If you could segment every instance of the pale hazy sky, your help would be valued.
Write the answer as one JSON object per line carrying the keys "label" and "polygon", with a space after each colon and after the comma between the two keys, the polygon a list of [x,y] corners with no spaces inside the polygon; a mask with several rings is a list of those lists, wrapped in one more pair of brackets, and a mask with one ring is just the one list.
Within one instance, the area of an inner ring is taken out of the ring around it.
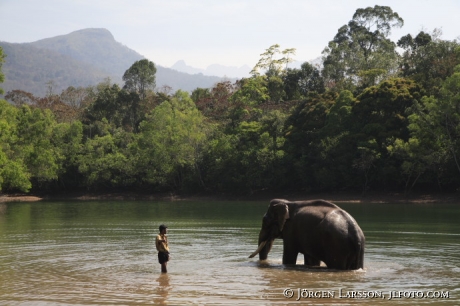
{"label": "pale hazy sky", "polygon": [[295,60],[306,61],[319,57],[324,48],[337,32],[338,28],[350,21],[356,9],[377,5],[389,6],[403,18],[405,23],[401,29],[393,30],[392,37],[394,41],[409,33],[416,35],[421,29],[430,32],[435,28],[441,28],[443,33],[442,38],[449,40],[457,39],[460,35],[460,0],[383,0],[379,1],[359,0],[146,0],[0,0],[0,41],[22,43],[65,34],[85,28],[106,28],[111,32],[117,41],[140,53],[158,65],[169,67],[179,60],[184,60],[188,65],[200,68],[216,63],[229,66],[255,65],[263,51],[275,43],[280,44],[281,48],[297,48]]}

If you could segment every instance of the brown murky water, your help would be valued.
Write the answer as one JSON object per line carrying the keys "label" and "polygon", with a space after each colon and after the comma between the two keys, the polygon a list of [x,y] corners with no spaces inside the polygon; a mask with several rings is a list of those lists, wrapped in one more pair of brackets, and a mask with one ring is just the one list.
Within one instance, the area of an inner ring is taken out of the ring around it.
{"label": "brown murky water", "polygon": [[[0,305],[233,305],[266,305],[303,304],[352,305],[356,304],[385,305],[399,304],[416,305],[430,304],[460,305],[460,205],[346,204],[340,205],[354,216],[366,235],[365,269],[361,271],[339,272],[281,265],[282,241],[277,241],[266,262],[247,258],[256,249],[258,231],[268,203],[252,202],[105,202],[47,202],[2,204],[0,216]],[[161,275],[153,242],[160,223],[168,224],[172,258],[168,265],[169,273]]]}

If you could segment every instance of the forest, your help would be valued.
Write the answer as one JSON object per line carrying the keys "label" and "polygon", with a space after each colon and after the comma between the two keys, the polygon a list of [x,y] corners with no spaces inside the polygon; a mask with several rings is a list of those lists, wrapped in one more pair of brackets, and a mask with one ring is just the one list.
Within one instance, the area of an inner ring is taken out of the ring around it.
{"label": "forest", "polygon": [[[299,68],[288,68],[295,55],[295,48],[283,49],[276,43],[265,50],[248,78],[218,83],[211,88],[197,88],[190,93],[179,90],[173,93],[167,86],[155,90],[156,64],[146,59],[137,61],[123,74],[124,87],[107,81],[92,87],[69,87],[57,95],[50,82],[45,97],[40,98],[21,90],[11,90],[0,103],[0,188],[3,193],[24,192],[45,193],[79,191],[109,192],[114,191],[232,194],[249,194],[260,191],[347,192],[454,192],[460,185],[460,46],[458,41],[443,40],[441,30],[408,34],[395,41],[390,40],[391,30],[404,24],[403,19],[388,6],[376,6],[356,10],[350,21],[340,28],[322,52],[322,64],[317,66],[306,62]],[[6,77],[0,73],[0,83]],[[0,60],[6,56],[1,51]]]}

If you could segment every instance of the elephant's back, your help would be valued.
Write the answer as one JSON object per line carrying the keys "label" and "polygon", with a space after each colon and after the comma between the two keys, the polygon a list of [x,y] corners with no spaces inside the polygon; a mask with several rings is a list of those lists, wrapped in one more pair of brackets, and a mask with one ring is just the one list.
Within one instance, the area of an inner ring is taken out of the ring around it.
{"label": "elephant's back", "polygon": [[338,206],[332,203],[328,202],[323,202],[321,199],[316,201],[308,201],[308,203],[304,202],[300,203],[296,203],[296,207],[290,207],[288,210],[293,211],[297,214],[304,215],[302,218],[308,219],[311,222],[318,223],[322,221],[332,212],[338,210],[342,210]]}
{"label": "elephant's back", "polygon": [[328,227],[332,227],[342,232],[347,235],[360,240],[364,239],[364,235],[361,229],[356,221],[349,213],[342,209],[338,208],[339,209],[330,210],[326,215],[323,222],[328,224]]}
{"label": "elephant's back", "polygon": [[301,201],[299,201],[289,202],[299,208],[306,207],[312,207],[327,208],[331,209],[340,208],[340,207],[333,203],[322,199],[317,199],[315,200]]}

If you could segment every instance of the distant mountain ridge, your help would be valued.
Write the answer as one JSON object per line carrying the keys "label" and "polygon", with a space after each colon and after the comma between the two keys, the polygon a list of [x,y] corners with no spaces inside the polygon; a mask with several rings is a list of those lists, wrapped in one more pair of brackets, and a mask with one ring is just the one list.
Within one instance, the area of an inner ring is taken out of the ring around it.
{"label": "distant mountain ridge", "polygon": [[[6,56],[2,69],[5,76],[5,82],[0,85],[6,92],[17,89],[32,93],[37,96],[45,96],[48,85],[52,81],[54,93],[58,93],[70,86],[74,87],[96,85],[109,77],[113,83],[123,84],[122,77],[125,71],[136,61],[145,57],[116,41],[109,30],[97,28],[90,28],[77,31],[64,35],[44,39],[30,43],[16,43],[0,42]],[[174,90],[181,89],[189,92],[198,87],[209,88],[223,79],[222,77],[198,75],[193,75],[156,65],[157,69],[156,78],[157,89],[167,85]]]}
{"label": "distant mountain ridge", "polygon": [[[248,65],[244,65],[240,67],[219,65],[220,64],[213,64],[209,66],[205,69],[196,68],[192,66],[187,65],[184,60],[178,60],[171,68],[171,69],[190,74],[200,74],[212,76],[224,76],[232,78],[238,78],[238,79],[250,77],[250,72],[252,69]],[[288,64],[288,68],[296,69],[300,69],[302,64],[306,62],[306,61],[294,61]],[[322,59],[323,58],[319,57],[308,61],[311,64],[316,67],[322,67]]]}
{"label": "distant mountain ridge", "polygon": [[106,29],[98,29],[92,28],[77,31],[64,35],[43,39],[29,44],[42,49],[47,49],[72,58],[78,61],[84,62],[96,67],[101,70],[114,74],[119,75],[120,79],[126,70],[136,61],[145,58],[141,55],[116,41],[111,32]]}
{"label": "distant mountain ridge", "polygon": [[178,60],[173,66],[169,67],[178,71],[187,73],[192,74],[197,74],[202,73],[200,74],[211,76],[224,76],[232,78],[241,78],[245,77],[246,78],[250,76],[249,74],[251,70],[250,66],[244,65],[240,67],[230,66],[226,66],[218,64],[214,64],[210,65],[205,69],[196,68],[191,66],[187,65],[184,60]]}

